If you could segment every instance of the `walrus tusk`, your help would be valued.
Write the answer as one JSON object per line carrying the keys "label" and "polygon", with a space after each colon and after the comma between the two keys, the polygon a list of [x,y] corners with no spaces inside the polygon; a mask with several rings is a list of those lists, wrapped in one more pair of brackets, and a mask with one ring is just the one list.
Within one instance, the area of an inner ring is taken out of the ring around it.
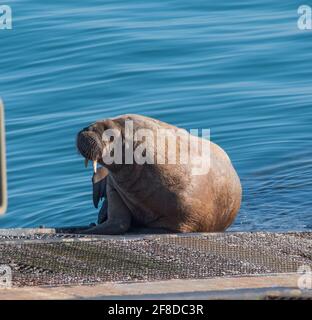
{"label": "walrus tusk", "polygon": [[90,160],[86,159],[85,158],[84,164],[86,169],[88,166],[88,161]]}
{"label": "walrus tusk", "polygon": [[97,161],[95,161],[97,160],[93,161],[93,165],[94,173],[98,172],[97,171]]}

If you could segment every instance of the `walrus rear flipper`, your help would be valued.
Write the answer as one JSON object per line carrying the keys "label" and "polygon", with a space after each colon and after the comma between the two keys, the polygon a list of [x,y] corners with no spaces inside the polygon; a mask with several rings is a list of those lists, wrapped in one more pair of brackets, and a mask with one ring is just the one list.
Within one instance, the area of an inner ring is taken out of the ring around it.
{"label": "walrus rear flipper", "polygon": [[106,189],[106,183],[108,172],[106,168],[102,167],[97,170],[97,172],[93,174],[92,180],[93,188],[93,201],[95,208],[98,208],[99,201],[103,199],[103,198],[107,198]]}

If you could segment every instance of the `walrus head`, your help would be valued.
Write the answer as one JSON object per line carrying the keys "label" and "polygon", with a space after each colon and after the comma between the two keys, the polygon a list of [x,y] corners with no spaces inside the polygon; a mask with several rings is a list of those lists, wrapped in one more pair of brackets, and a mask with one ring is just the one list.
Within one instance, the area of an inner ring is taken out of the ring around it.
{"label": "walrus head", "polygon": [[114,121],[109,119],[102,121],[98,121],[83,129],[77,134],[76,145],[80,154],[85,158],[85,165],[87,168],[88,161],[92,161],[93,163],[94,172],[96,173],[97,169],[97,162],[104,166],[103,159],[103,150],[108,149],[108,144],[112,141],[108,141],[103,139],[105,130],[112,129],[116,130],[120,130],[120,125]]}
{"label": "walrus head", "polygon": [[76,143],[79,153],[85,158],[85,166],[87,167],[89,160],[93,162],[94,173],[96,172],[97,162],[101,161],[102,157],[102,151],[105,146],[102,140],[102,135],[104,131],[104,126],[97,122],[83,129],[77,134],[77,138]]}

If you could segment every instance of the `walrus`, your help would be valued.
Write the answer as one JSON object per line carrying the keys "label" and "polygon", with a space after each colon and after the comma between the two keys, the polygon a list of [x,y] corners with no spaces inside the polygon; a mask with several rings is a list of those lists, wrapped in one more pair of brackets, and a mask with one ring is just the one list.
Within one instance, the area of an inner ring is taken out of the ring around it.
{"label": "walrus", "polygon": [[[93,199],[94,205],[97,209],[100,200],[104,199],[98,218],[98,224],[80,233],[90,234],[111,235],[127,233],[131,227],[140,227],[164,230],[177,233],[198,232],[222,232],[231,225],[241,205],[242,191],[240,180],[226,152],[216,144],[208,140],[191,134],[185,130],[161,121],[141,115],[130,114],[97,121],[81,130],[77,135],[76,145],[80,154],[84,157],[86,166],[89,161],[93,162]],[[172,146],[169,138],[175,138],[179,142]],[[201,166],[201,159],[207,165]],[[203,149],[210,151],[204,154]],[[184,161],[175,161],[180,158]]]}

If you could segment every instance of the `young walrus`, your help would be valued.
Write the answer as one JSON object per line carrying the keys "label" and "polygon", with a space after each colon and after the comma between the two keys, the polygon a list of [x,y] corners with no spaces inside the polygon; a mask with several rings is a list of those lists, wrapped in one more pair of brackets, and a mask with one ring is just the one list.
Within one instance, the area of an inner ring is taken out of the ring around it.
{"label": "young walrus", "polygon": [[[215,232],[224,231],[233,221],[240,207],[242,193],[240,181],[226,153],[218,146],[210,141],[190,134],[184,130],[154,119],[138,115],[123,115],[115,118],[97,121],[79,132],[77,136],[77,146],[87,165],[89,159],[94,165],[93,188],[93,201],[96,208],[101,198],[105,198],[97,220],[99,224],[83,232],[87,234],[121,234],[126,232],[133,226],[141,226],[146,228],[163,229],[173,232]],[[97,164],[103,166],[97,169]]]}

